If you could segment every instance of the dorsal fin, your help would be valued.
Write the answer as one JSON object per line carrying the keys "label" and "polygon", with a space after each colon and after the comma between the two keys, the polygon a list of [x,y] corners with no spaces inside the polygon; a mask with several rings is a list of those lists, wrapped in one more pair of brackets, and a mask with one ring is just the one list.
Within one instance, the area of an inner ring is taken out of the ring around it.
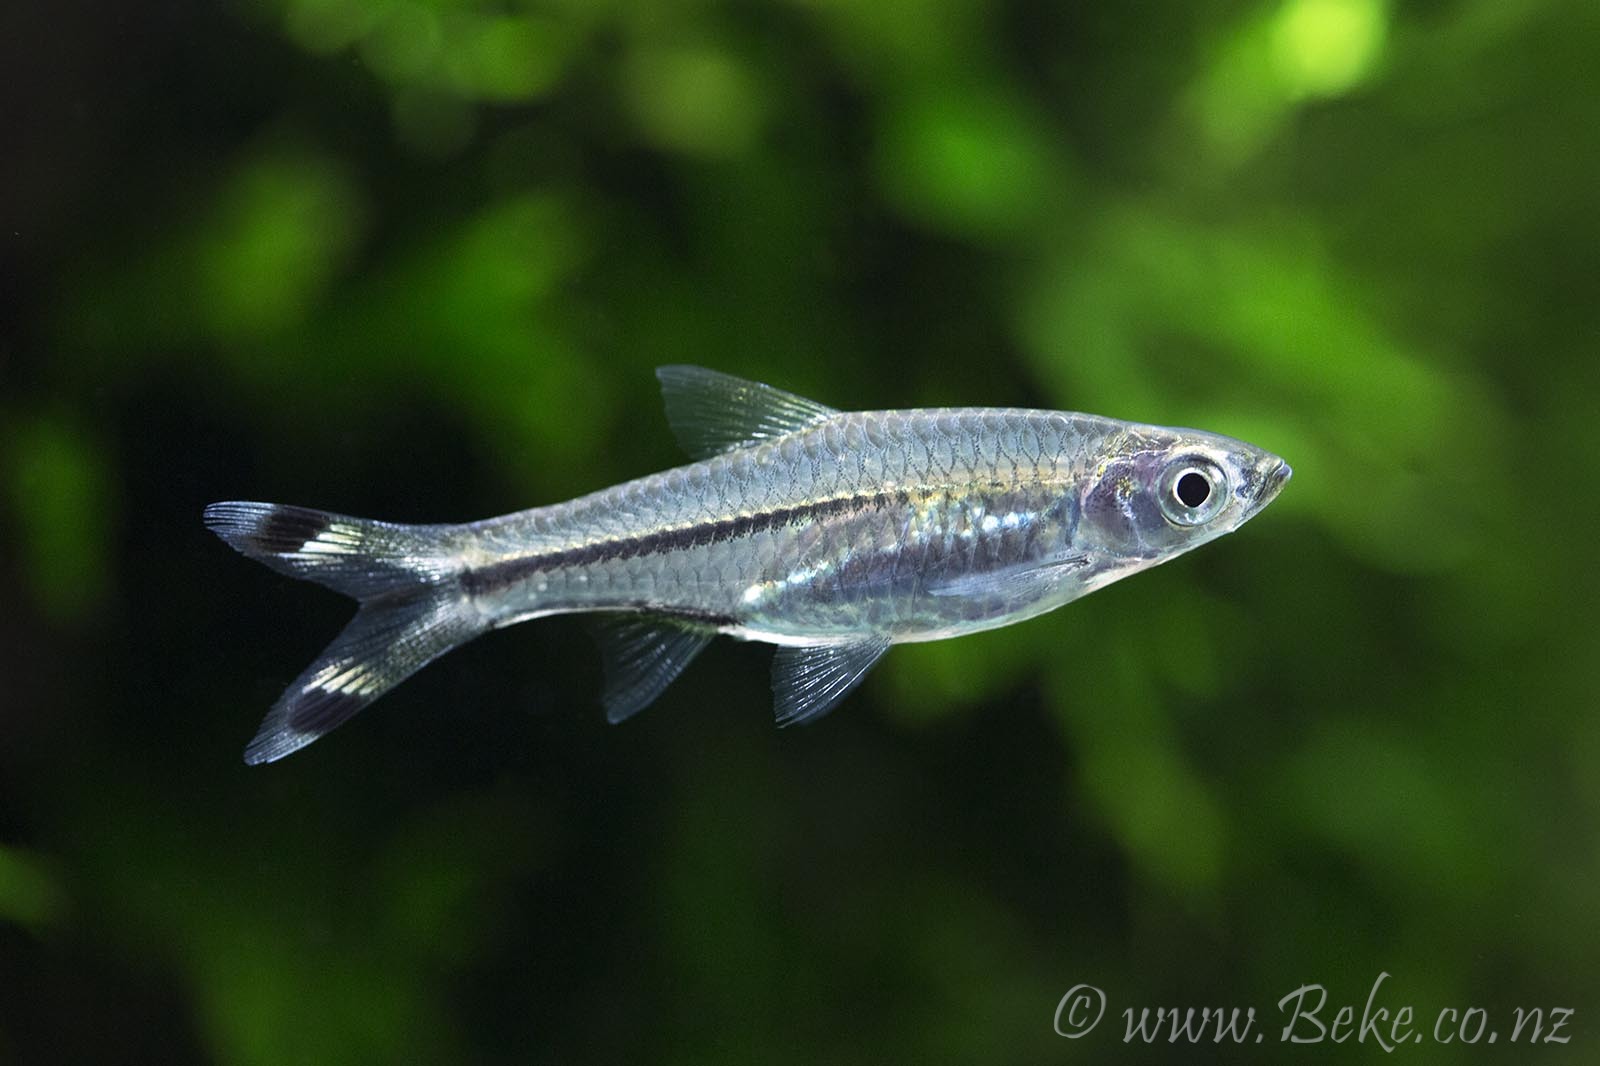
{"label": "dorsal fin", "polygon": [[834,409],[780,389],[689,364],[658,367],[656,373],[662,389],[667,419],[681,446],[696,460],[779,437],[810,427],[839,413]]}

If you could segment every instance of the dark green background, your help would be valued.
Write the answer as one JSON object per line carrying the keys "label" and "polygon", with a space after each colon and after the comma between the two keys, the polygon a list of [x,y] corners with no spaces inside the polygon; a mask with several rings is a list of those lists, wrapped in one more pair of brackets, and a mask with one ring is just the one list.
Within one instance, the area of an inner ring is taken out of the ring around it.
{"label": "dark green background", "polygon": [[[1413,1007],[1426,1034],[1441,1007],[1488,1009],[1497,1047],[1406,1046],[1395,1062],[1593,1061],[1600,976],[1600,717],[1596,713],[1597,280],[1600,276],[1600,5],[1519,0],[1086,3],[970,0],[250,0],[113,5],[23,2],[0,19],[0,1061],[1027,1063],[1173,1059],[1371,1061],[1375,1043],[1282,1049],[1277,999],[1311,981],[1358,1008],[1382,971],[1381,1005]],[[205,532],[199,510],[212,499],[272,499],[403,521],[467,520],[553,501],[680,462],[657,406],[652,367],[697,361],[850,408],[986,403],[1059,407],[1226,432],[1283,454],[1297,473],[1278,503],[1240,533],[1041,620],[971,639],[896,649],[848,705],[812,729],[771,728],[765,649],[721,642],[639,720],[608,728],[597,708],[598,662],[580,626],[556,619],[492,635],[424,672],[344,730],[280,765],[246,769],[239,754],[268,704],[348,617],[347,603],[244,562]],[[1124,1007],[1255,1006],[1267,1041],[1238,1051],[1124,1048]],[[1514,1007],[1573,1007],[1567,1047],[1507,1048]],[[1051,1032],[1058,999],[1080,981],[1106,990],[1106,1020],[1077,1042]]]}

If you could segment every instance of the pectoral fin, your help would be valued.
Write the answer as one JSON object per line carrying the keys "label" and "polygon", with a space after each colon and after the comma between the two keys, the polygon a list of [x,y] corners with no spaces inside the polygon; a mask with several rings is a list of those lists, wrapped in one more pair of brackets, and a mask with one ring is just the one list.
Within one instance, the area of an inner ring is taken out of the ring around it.
{"label": "pectoral fin", "polygon": [[620,722],[651,704],[705,647],[715,634],[714,630],[650,616],[622,616],[597,622],[595,629],[601,651],[605,683],[602,699],[609,722]]}
{"label": "pectoral fin", "polygon": [[696,460],[797,432],[839,414],[836,410],[783,390],[701,367],[671,364],[657,369],[668,421],[681,446]]}
{"label": "pectoral fin", "polygon": [[1033,565],[998,571],[965,574],[924,586],[928,594],[941,597],[1003,598],[1018,602],[1031,602],[1050,594],[1065,577],[1089,564],[1090,556],[1080,554],[1062,557]]}
{"label": "pectoral fin", "polygon": [[772,681],[776,722],[780,727],[814,720],[826,714],[854,688],[889,647],[890,641],[881,637],[872,637],[849,643],[779,648],[774,659]]}

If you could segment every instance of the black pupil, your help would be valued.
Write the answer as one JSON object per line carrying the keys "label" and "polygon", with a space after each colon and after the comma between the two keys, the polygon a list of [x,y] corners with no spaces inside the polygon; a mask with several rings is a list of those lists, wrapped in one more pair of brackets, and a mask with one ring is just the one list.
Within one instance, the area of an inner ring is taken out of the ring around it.
{"label": "black pupil", "polygon": [[1195,508],[1205,503],[1211,492],[1210,482],[1205,476],[1195,471],[1185,472],[1178,480],[1175,488],[1178,499],[1187,507]]}

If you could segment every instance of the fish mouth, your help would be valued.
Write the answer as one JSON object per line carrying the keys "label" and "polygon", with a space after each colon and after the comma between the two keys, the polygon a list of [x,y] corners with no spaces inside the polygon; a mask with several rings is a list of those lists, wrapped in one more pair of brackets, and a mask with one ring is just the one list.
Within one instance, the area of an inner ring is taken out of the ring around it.
{"label": "fish mouth", "polygon": [[1256,466],[1257,485],[1252,506],[1253,512],[1262,509],[1275,498],[1292,475],[1292,467],[1277,456],[1269,456]]}

